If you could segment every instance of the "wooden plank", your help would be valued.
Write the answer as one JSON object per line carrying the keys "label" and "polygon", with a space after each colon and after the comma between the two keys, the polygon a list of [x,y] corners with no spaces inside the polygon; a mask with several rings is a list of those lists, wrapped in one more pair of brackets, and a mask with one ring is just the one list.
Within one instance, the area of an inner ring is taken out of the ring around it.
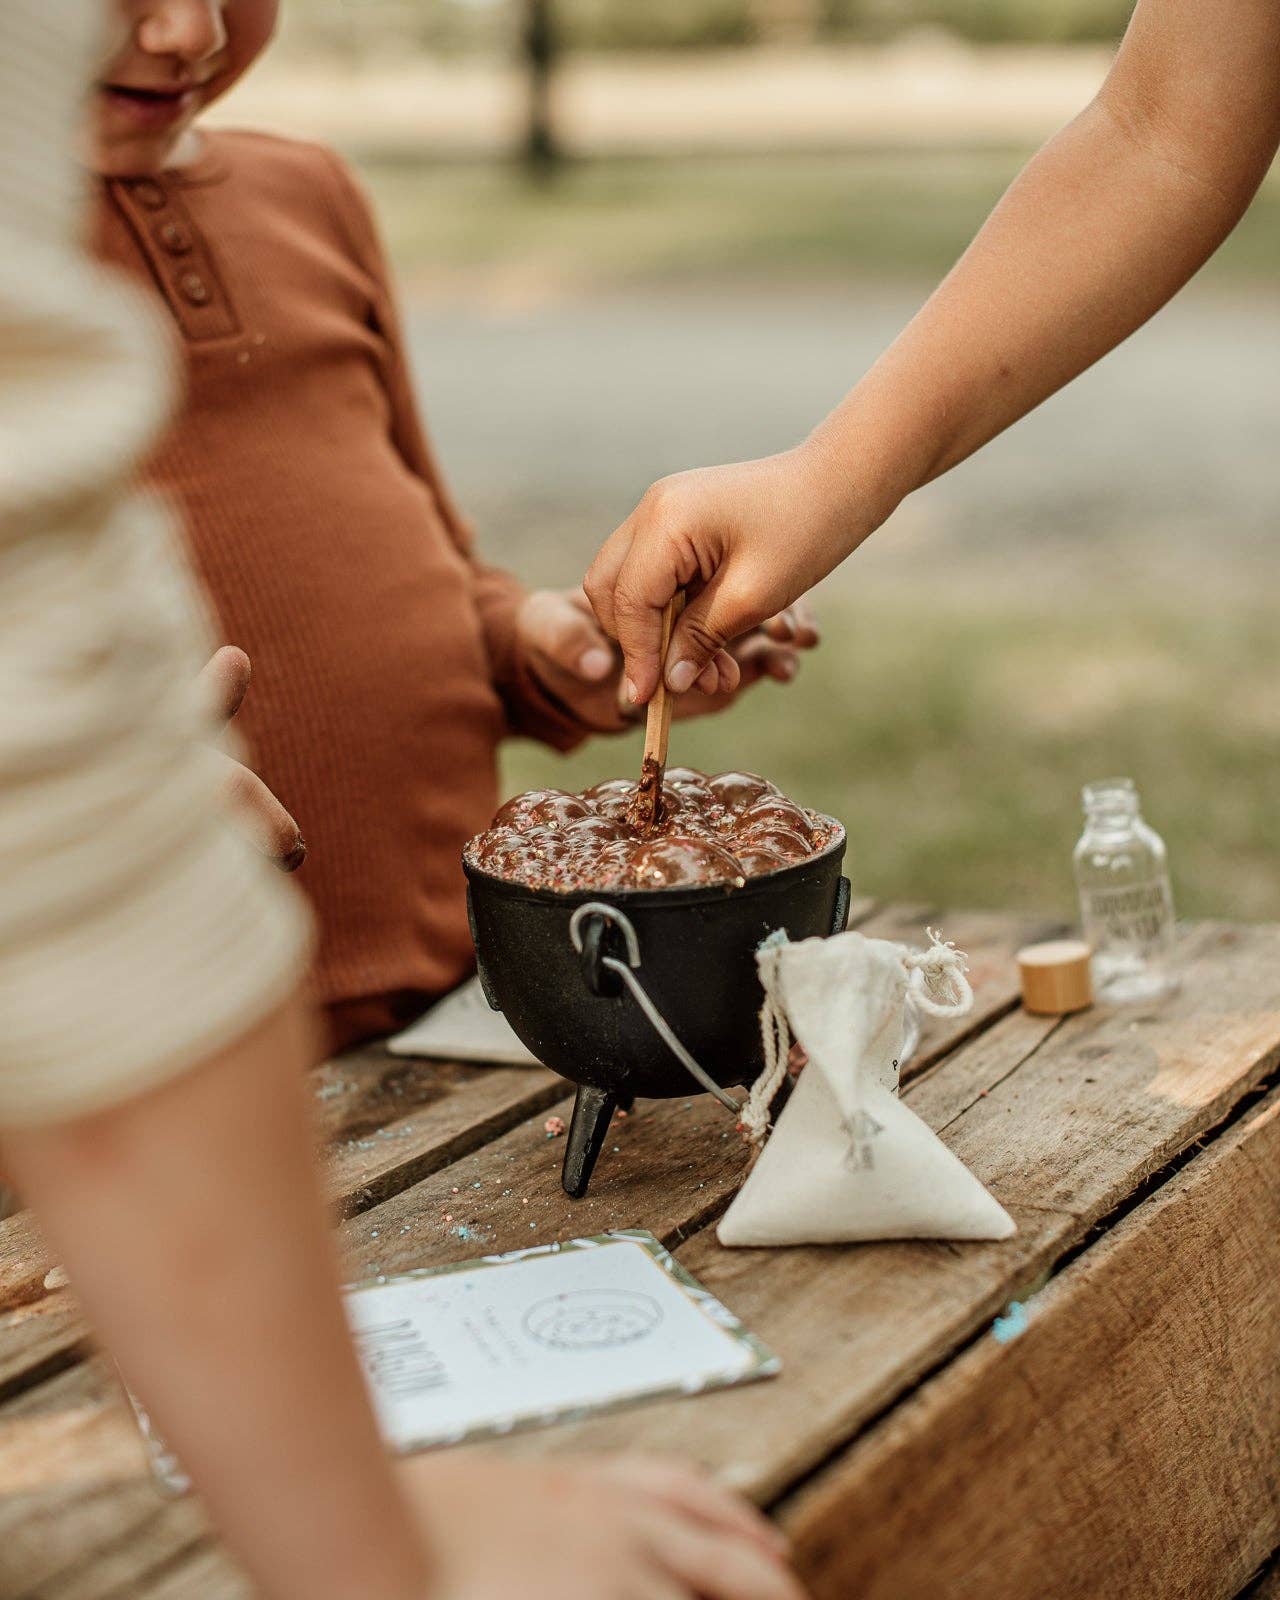
{"label": "wooden plank", "polygon": [[[571,1201],[560,1185],[563,1139],[547,1139],[541,1117],[521,1125],[497,1141],[343,1225],[339,1237],[349,1275],[356,1279],[621,1228],[645,1226],[673,1244],[722,1212],[743,1176],[748,1155],[727,1111],[706,1094],[687,1101],[643,1101],[627,1119],[615,1121],[588,1197]],[[567,1123],[572,1103],[567,1100],[551,1109]]]}
{"label": "wooden plank", "polygon": [[986,1336],[786,1505],[785,1522],[796,1541],[800,1567],[818,1599],[896,1600],[918,1594],[946,1600],[1037,1600],[1048,1593],[1063,1600],[1227,1600],[1280,1540],[1280,1251],[1280,1098],[1279,1092],[1214,1143],[1029,1302],[1026,1331],[1008,1344]]}
{"label": "wooden plank", "polygon": [[527,1455],[620,1448],[674,1452],[701,1462],[764,1504],[776,1499],[1030,1288],[1157,1169],[1202,1136],[1275,1065],[1280,1048],[1280,928],[1258,928],[1238,935],[1207,925],[1183,939],[1184,991],[1158,1013],[1098,1009],[1060,1023],[1013,1012],[906,1091],[907,1098],[1010,1209],[1020,1230],[1009,1242],[967,1245],[927,1242],[784,1250],[724,1250],[706,1233],[678,1251],[681,1260],[783,1357],[784,1372],[769,1384],[675,1402],[510,1441],[507,1448]]}
{"label": "wooden plank", "polygon": [[40,1383],[81,1359],[92,1347],[90,1332],[72,1295],[64,1290],[47,1295],[41,1302],[20,1307],[0,1317],[0,1403],[31,1385]]}
{"label": "wooden plank", "polygon": [[[492,1068],[400,1060],[378,1049],[354,1052],[318,1070],[314,1079],[317,1114],[327,1145],[324,1159],[329,1190],[339,1215],[352,1215],[399,1187],[416,1181],[560,1098],[564,1080],[541,1068]],[[45,1290],[44,1279],[53,1264],[30,1211],[0,1221],[0,1400],[78,1360],[90,1346],[89,1333],[69,1288]]]}
{"label": "wooden plank", "polygon": [[349,1217],[460,1157],[563,1096],[565,1082],[547,1069],[470,1066],[398,1058],[377,1047],[329,1063],[315,1074],[315,1094],[324,1142],[324,1161],[329,1190],[341,1215]]}
{"label": "wooden plank", "polygon": [[148,1474],[144,1449],[109,1361],[96,1357],[25,1393],[0,1411],[0,1594],[15,1600],[119,1600],[142,1593],[152,1575],[165,1574],[206,1536],[206,1524],[197,1502],[163,1497]]}
{"label": "wooden plank", "polygon": [[29,1384],[42,1382],[84,1355],[89,1346],[89,1335],[72,1296],[67,1290],[46,1290],[44,1284],[53,1264],[29,1211],[19,1211],[0,1222],[0,1402]]}
{"label": "wooden plank", "polygon": [[[45,1600],[86,1600],[134,1594],[137,1579],[191,1548],[204,1531],[198,1506],[164,1499],[147,1475],[141,1443],[109,1364],[98,1358],[85,1362],[5,1406],[0,1417],[0,1595]],[[93,1548],[94,1562],[85,1565],[76,1558],[79,1547]]]}

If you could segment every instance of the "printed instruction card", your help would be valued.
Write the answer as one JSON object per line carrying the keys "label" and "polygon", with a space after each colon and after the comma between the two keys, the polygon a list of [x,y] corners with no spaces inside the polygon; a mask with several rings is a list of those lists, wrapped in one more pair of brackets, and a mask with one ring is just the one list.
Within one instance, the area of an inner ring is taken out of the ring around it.
{"label": "printed instruction card", "polygon": [[548,1422],[571,1420],[649,1397],[694,1393],[773,1375],[781,1364],[733,1315],[686,1273],[653,1235],[638,1231],[604,1235],[363,1283],[347,1290],[348,1314],[385,1439],[402,1452],[485,1437]]}

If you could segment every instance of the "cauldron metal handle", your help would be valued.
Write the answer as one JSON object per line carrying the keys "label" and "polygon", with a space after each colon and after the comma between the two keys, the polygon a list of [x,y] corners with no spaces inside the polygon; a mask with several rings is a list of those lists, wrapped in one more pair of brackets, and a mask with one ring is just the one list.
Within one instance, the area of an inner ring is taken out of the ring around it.
{"label": "cauldron metal handle", "polygon": [[[657,1034],[700,1086],[736,1115],[741,1107],[690,1054],[675,1034],[634,972],[641,964],[639,941],[630,919],[618,908],[602,901],[589,901],[575,909],[570,922],[570,939],[583,964],[584,977],[592,993],[603,996],[618,993],[617,979],[624,984]],[[603,938],[610,925],[622,933],[627,957],[625,962],[605,952]],[[608,984],[601,969],[614,975],[614,984]]]}
{"label": "cauldron metal handle", "polygon": [[[571,937],[578,955],[584,981],[589,991],[598,998],[616,998],[623,993],[623,983],[607,964],[608,952],[606,944],[612,927],[617,926],[613,917],[594,915],[586,919],[574,918],[571,923]],[[633,925],[625,918],[625,929],[619,928],[623,935],[628,964],[633,967],[640,964],[638,942]]]}

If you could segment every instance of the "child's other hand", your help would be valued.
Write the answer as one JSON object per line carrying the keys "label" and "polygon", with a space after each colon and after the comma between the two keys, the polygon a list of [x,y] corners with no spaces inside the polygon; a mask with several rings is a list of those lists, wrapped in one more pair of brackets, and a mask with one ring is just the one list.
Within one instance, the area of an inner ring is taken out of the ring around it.
{"label": "child's other hand", "polygon": [[665,664],[667,685],[680,693],[718,666],[724,674],[727,644],[793,605],[846,555],[856,541],[846,479],[818,442],[770,458],[680,473],[653,485],[630,516],[602,547],[586,578],[585,589],[606,633],[620,642],[638,704],[648,701],[665,669],[658,657],[662,609],[678,589],[685,587],[689,601],[675,628]]}
{"label": "child's other hand", "polygon": [[[295,871],[305,859],[306,847],[296,822],[261,779],[246,766],[221,752],[216,752],[222,768],[220,798],[243,835],[276,866],[285,871]],[[199,686],[218,721],[228,722],[235,716],[245,698],[251,678],[251,664],[245,652],[233,646],[224,646],[217,650],[200,674]]]}
{"label": "child's other hand", "polygon": [[804,1600],[804,1592],[786,1565],[786,1540],[762,1515],[696,1470],[680,1464],[633,1457],[532,1466],[453,1452],[404,1463],[403,1480],[433,1557],[432,1600],[638,1600]]}
{"label": "child's other hand", "polygon": [[[673,716],[680,720],[720,711],[730,706],[741,693],[766,678],[782,683],[792,682],[800,667],[800,652],[815,648],[821,640],[814,612],[806,601],[802,599],[735,639],[710,662],[696,682],[694,689],[679,696],[674,703]],[[624,688],[623,701],[632,717],[638,714]]]}
{"label": "child's other hand", "polygon": [[[526,597],[518,615],[517,630],[529,667],[544,689],[566,705],[587,726],[599,732],[616,732],[635,722],[643,714],[625,694],[619,650],[601,629],[582,590],[539,590]],[[675,716],[685,718],[725,709],[741,691],[766,678],[785,683],[797,674],[800,651],[814,648],[820,639],[814,616],[805,602],[800,601],[732,642],[706,667],[695,687],[676,702]]]}

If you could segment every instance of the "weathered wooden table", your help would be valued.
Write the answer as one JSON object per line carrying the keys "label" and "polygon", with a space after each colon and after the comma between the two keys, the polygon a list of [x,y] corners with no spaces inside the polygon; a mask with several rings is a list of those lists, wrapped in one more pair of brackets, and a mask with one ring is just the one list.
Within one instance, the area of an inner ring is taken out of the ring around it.
{"label": "weathered wooden table", "polygon": [[[1096,1010],[1062,1021],[1033,1018],[1016,1007],[1012,949],[1048,928],[1027,918],[860,907],[864,928],[910,939],[932,920],[970,954],[977,1011],[947,1032],[928,1034],[906,1095],[1017,1218],[1018,1235],[1000,1244],[903,1243],[774,1251],[723,1251],[712,1230],[743,1172],[744,1150],[710,1097],[643,1105],[616,1127],[587,1200],[570,1203],[557,1184],[562,1142],[546,1139],[545,1117],[568,1112],[565,1084],[543,1070],[436,1067],[366,1050],[323,1068],[315,1079],[330,1178],[353,1276],[472,1257],[479,1246],[454,1234],[461,1223],[491,1251],[636,1225],[650,1228],[784,1357],[784,1375],[767,1383],[524,1435],[493,1446],[525,1455],[617,1448],[669,1451],[701,1461],[773,1511],[794,1534],[800,1567],[816,1595],[837,1600],[1104,1600],[1225,1597],[1240,1594],[1280,1541],[1280,928],[1200,925],[1185,930],[1183,993],[1158,1009]],[[49,1264],[27,1215],[0,1222],[0,1594],[10,1600],[227,1600],[249,1590],[209,1536],[197,1503],[164,1499],[149,1481],[131,1421],[105,1361],[94,1354],[70,1290],[43,1286]],[[1013,1300],[1026,1308],[1023,1319],[991,1329]],[[1252,1593],[1280,1590],[1273,1568]]]}

